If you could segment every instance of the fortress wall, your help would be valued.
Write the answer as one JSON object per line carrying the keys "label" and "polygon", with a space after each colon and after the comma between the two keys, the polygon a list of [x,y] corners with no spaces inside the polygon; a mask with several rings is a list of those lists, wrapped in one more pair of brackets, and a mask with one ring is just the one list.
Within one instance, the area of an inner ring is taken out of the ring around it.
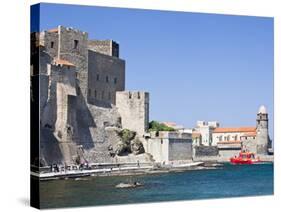
{"label": "fortress wall", "polygon": [[106,55],[110,56],[119,57],[119,44],[111,40],[89,40],[88,43],[88,48],[93,51],[96,52]]}
{"label": "fortress wall", "polygon": [[217,146],[198,146],[194,147],[195,149],[195,157],[211,156],[217,156],[218,154],[218,150]]}
{"label": "fortress wall", "polygon": [[125,61],[117,58],[102,54],[94,52],[89,50],[88,64],[89,70],[88,93],[88,99],[89,103],[94,103],[92,104],[100,105],[100,103],[105,102],[109,104],[116,104],[116,99],[115,95],[116,91],[123,91],[125,88]]}
{"label": "fortress wall", "polygon": [[220,152],[218,152],[220,159],[227,160],[228,160],[232,157],[236,155],[239,155],[240,151],[241,151],[242,145],[241,143],[224,143],[222,144],[218,144],[218,151]]}
{"label": "fortress wall", "polygon": [[51,64],[52,60],[53,60],[47,52],[46,52],[44,47],[40,47],[40,58],[39,62],[40,74],[49,75],[48,70],[48,64]]}
{"label": "fortress wall", "polygon": [[[59,42],[59,36],[58,32],[51,32],[45,31],[40,33],[40,44],[44,46],[44,51],[48,54],[53,58],[57,57],[58,56]],[[41,56],[40,54],[40,58],[41,60]]]}
{"label": "fortress wall", "polygon": [[169,142],[169,154],[168,152],[169,157],[169,161],[184,160],[192,160],[192,154],[193,156],[192,147],[192,139],[171,139],[170,137]]}
{"label": "fortress wall", "polygon": [[40,101],[40,116],[42,115],[44,107],[46,107],[47,102],[48,98],[49,81],[49,76],[45,75],[39,75],[40,84],[39,82],[40,88],[39,86],[40,92],[40,99],[39,97]]}
{"label": "fortress wall", "polygon": [[141,138],[147,130],[148,129],[149,119],[149,93],[145,92],[137,92],[123,91],[121,92],[116,92],[116,106],[121,116],[121,118],[122,128],[126,128],[135,131]]}
{"label": "fortress wall", "polygon": [[151,154],[155,162],[167,162],[169,159],[169,140],[167,139],[155,138],[151,138],[153,139],[144,140],[143,143],[145,150],[145,152]]}

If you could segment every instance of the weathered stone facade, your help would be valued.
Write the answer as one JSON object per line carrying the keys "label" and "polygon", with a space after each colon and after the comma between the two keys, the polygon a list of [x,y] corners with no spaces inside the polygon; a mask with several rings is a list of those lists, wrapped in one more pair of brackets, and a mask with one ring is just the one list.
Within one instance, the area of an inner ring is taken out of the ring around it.
{"label": "weathered stone facade", "polygon": [[151,154],[156,162],[166,163],[170,163],[176,161],[187,161],[192,160],[192,135],[188,133],[173,132],[169,132],[161,131],[159,133],[153,132],[150,133],[150,137],[146,139],[143,139],[144,147],[146,152]]}
{"label": "weathered stone facade", "polygon": [[257,137],[256,135],[257,139],[257,154],[268,154],[269,139],[268,130],[268,114],[265,107],[263,106],[261,106],[257,115]]}
{"label": "weathered stone facade", "polygon": [[[32,93],[32,101],[35,108],[38,100],[40,127],[40,161],[44,161],[45,165],[55,163],[64,163],[71,164],[86,161],[90,163],[109,163],[119,161],[126,161],[126,157],[119,159],[112,157],[109,150],[111,146],[116,146],[120,139],[118,133],[123,127],[121,121],[121,116],[115,105],[115,92],[125,90],[125,61],[119,58],[119,45],[113,41],[107,42],[89,42],[87,33],[75,29],[59,26],[58,28],[31,35],[31,71],[32,92],[38,89],[39,93]],[[137,149],[135,143],[132,144],[134,149],[133,153],[130,157],[130,161],[134,161],[134,155],[144,152]],[[146,129],[144,120],[141,129]],[[144,156],[143,161],[151,157]],[[96,81],[98,74],[101,81]],[[133,104],[139,105],[136,99]],[[139,124],[138,119],[133,121]],[[148,123],[148,114],[146,117]]]}
{"label": "weathered stone facade", "polygon": [[89,40],[88,43],[88,48],[92,51],[100,53],[106,55],[113,56],[118,58],[119,56],[119,44],[111,40]]}
{"label": "weathered stone facade", "polygon": [[149,93],[145,92],[140,92],[136,91],[134,92],[128,91],[124,91],[122,92],[116,92],[116,106],[121,116],[121,121],[123,128],[126,128],[137,132],[139,136],[143,136],[146,131],[147,131],[149,122]]}
{"label": "weathered stone facade", "polygon": [[116,99],[115,95],[116,91],[121,91],[125,90],[125,61],[118,58],[106,55],[89,50],[88,58],[89,58],[89,70],[88,93],[88,102],[98,105],[105,105],[106,102],[108,105],[116,103]]}

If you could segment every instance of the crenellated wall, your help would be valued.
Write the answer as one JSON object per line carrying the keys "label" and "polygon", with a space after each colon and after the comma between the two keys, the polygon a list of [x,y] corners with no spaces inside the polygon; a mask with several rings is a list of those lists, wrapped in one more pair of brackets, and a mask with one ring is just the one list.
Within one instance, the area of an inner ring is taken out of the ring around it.
{"label": "crenellated wall", "polygon": [[148,129],[149,121],[149,93],[147,92],[129,91],[122,91],[120,92],[116,92],[116,106],[121,116],[121,119],[122,127],[125,128],[132,130],[138,133],[138,134],[141,138]]}
{"label": "crenellated wall", "polygon": [[119,44],[114,41],[110,40],[89,40],[88,43],[88,48],[93,51],[96,52],[106,55],[107,55],[119,58]]}

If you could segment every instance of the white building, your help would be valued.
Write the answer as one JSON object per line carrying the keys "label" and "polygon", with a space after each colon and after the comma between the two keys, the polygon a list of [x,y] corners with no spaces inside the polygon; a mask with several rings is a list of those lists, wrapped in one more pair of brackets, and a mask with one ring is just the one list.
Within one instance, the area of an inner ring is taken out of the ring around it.
{"label": "white building", "polygon": [[217,128],[219,127],[219,123],[216,121],[208,121],[210,122],[202,121],[197,121],[197,124],[195,128],[195,132],[201,134],[201,145],[208,146],[213,145],[212,136],[213,131]]}
{"label": "white building", "polygon": [[235,128],[216,128],[213,132],[212,137],[212,141],[213,141],[212,145],[217,145],[218,143],[229,142],[238,142],[242,143],[241,142],[242,137],[244,138],[242,139],[247,139],[247,137],[253,137],[255,140],[256,132],[256,127],[237,127]]}

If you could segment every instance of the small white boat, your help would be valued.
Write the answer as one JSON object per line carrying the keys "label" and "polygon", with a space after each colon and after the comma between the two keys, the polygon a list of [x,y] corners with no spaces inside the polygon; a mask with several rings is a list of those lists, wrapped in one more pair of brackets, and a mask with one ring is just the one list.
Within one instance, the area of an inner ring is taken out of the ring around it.
{"label": "small white boat", "polygon": [[142,184],[138,182],[133,182],[135,183],[120,183],[114,187],[118,188],[135,188],[141,186],[142,186]]}

